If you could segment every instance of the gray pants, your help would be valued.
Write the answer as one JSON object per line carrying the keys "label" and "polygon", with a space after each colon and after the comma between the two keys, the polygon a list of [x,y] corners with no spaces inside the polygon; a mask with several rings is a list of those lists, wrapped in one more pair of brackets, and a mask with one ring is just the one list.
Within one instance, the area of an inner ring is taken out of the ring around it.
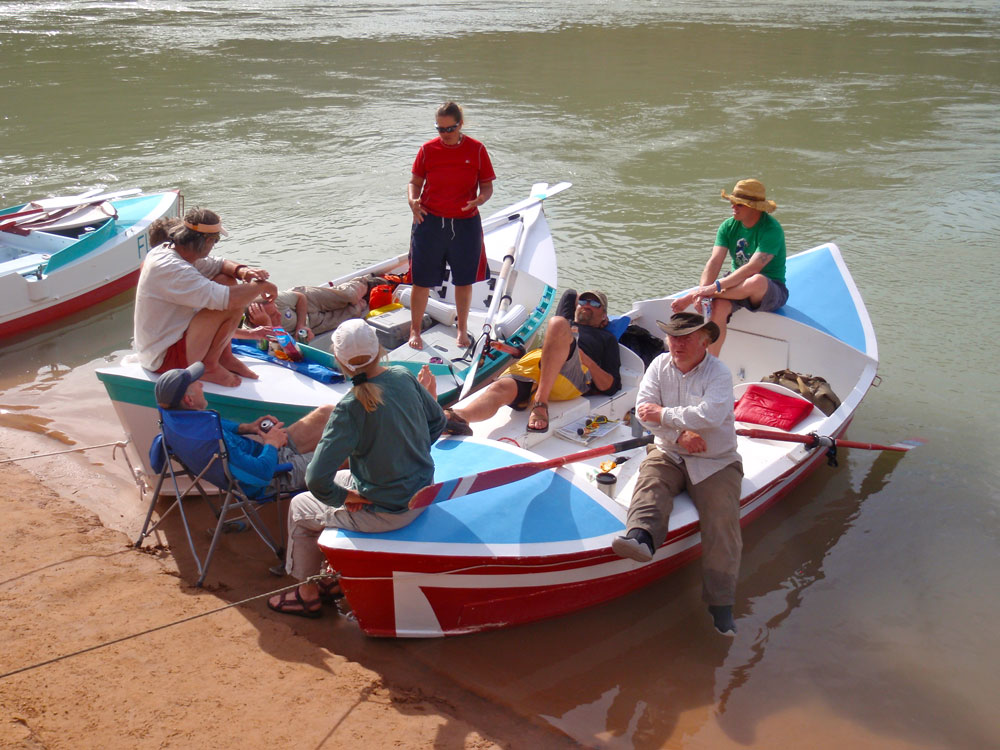
{"label": "gray pants", "polygon": [[[332,527],[361,532],[374,533],[391,531],[406,526],[423,512],[424,508],[394,513],[376,512],[366,509],[353,512],[344,507],[332,507],[318,500],[308,491],[295,496],[290,502],[288,516],[288,540],[285,566],[287,573],[299,580],[304,580],[319,572],[325,558],[317,543],[319,536],[325,528]],[[350,488],[351,476],[349,471],[343,469],[337,473],[335,480],[337,484]]]}
{"label": "gray pants", "polygon": [[640,467],[627,518],[627,529],[644,528],[651,536],[657,549],[667,537],[669,519],[675,496],[686,489],[699,514],[702,542],[703,598],[710,605],[734,605],[736,582],[738,577],[742,544],[739,516],[739,502],[743,472],[740,462],[733,462],[696,485],[692,483],[684,465],[676,463],[654,446],[650,446]]}

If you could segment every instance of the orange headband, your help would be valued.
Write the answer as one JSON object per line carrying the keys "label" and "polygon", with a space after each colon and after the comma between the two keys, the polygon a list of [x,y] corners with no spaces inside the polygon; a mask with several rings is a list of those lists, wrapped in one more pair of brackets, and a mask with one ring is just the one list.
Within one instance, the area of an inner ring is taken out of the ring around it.
{"label": "orange headband", "polygon": [[211,224],[192,224],[185,220],[184,219],[183,225],[190,230],[205,234],[219,233],[228,237],[228,232],[222,227],[221,223]]}

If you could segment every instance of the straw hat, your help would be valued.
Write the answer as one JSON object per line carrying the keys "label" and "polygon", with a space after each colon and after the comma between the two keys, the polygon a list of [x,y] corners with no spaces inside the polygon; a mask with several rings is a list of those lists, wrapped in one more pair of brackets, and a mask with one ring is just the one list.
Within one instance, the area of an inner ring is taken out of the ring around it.
{"label": "straw hat", "polygon": [[766,213],[771,213],[777,208],[777,204],[773,201],[765,199],[765,186],[759,181],[755,179],[745,179],[736,183],[731,195],[727,195],[724,188],[721,192],[722,197],[728,200],[733,204],[741,204]]}

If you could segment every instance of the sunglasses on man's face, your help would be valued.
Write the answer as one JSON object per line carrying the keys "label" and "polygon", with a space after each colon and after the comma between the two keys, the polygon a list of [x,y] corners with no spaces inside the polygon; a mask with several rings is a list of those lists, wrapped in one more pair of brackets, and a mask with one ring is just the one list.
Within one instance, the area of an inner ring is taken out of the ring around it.
{"label": "sunglasses on man's face", "polygon": [[442,133],[451,133],[455,131],[459,128],[461,124],[459,123],[447,127],[437,126],[436,127],[437,132]]}
{"label": "sunglasses on man's face", "polygon": [[578,299],[578,305],[583,306],[589,306],[595,308],[600,308],[602,305],[600,301],[595,299],[588,298],[586,299]]}

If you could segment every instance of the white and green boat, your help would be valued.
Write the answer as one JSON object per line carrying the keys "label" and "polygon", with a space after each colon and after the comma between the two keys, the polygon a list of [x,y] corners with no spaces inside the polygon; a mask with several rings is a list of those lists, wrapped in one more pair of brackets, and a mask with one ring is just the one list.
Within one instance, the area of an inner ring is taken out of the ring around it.
{"label": "white and green boat", "polygon": [[[543,182],[533,186],[529,196],[482,221],[490,272],[489,279],[474,285],[468,329],[476,344],[473,351],[456,347],[454,293],[450,283],[433,290],[422,336],[424,347],[420,351],[408,347],[410,311],[405,306],[368,319],[389,351],[388,363],[406,366],[415,373],[426,363],[437,379],[439,401],[445,404],[457,400],[467,379],[473,380],[467,391],[496,377],[505,369],[518,349],[529,349],[556,302],[557,270],[556,253],[542,207],[544,199],[571,186],[566,182],[551,186]],[[349,390],[350,382],[324,382],[276,361],[240,356],[260,379],[246,379],[235,389],[205,383],[205,393],[210,406],[226,418],[248,422],[267,412],[289,425],[319,405],[338,402]],[[143,369],[132,353],[116,365],[100,368],[96,373],[107,390],[123,428],[144,465],[148,460],[148,448],[157,433],[157,413],[153,393],[156,375]],[[368,267],[354,270],[328,283],[335,285],[363,275],[406,274],[409,257],[404,253]],[[318,346],[300,346],[307,362],[333,368],[332,355]],[[400,300],[405,304],[409,297],[404,293]]]}

